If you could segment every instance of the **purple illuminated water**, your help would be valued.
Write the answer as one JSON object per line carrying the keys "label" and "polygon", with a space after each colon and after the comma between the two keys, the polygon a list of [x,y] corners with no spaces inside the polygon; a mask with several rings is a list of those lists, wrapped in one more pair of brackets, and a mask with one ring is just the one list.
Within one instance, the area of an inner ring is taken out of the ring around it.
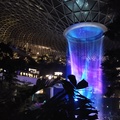
{"label": "purple illuminated water", "polygon": [[69,49],[70,58],[71,70],[71,74],[74,74],[76,77],[78,82],[83,79],[87,80],[89,84],[89,88],[91,88],[95,92],[102,93],[102,73],[101,66],[102,50],[102,42],[103,42],[102,38],[99,39],[95,41],[89,42],[80,42],[68,41]]}
{"label": "purple illuminated water", "polygon": [[80,90],[80,93],[88,98],[92,99],[93,102],[95,102],[95,107],[100,109],[99,110],[101,111],[101,116],[102,114],[102,107],[101,109],[102,103],[102,96],[103,90],[102,77],[102,73],[101,64],[103,53],[103,34],[107,29],[106,27],[101,24],[97,23],[78,23],[80,24],[76,24],[69,27],[64,31],[64,35],[66,38],[68,42],[68,49],[69,57],[70,70],[69,74],[72,74],[76,76],[77,82],[82,81],[80,80],[85,79],[88,83],[89,87]]}
{"label": "purple illuminated water", "polygon": [[[107,30],[105,26],[99,23],[91,22],[87,22],[85,23],[81,23],[75,24],[69,27],[64,31],[64,35],[66,38],[68,42],[68,46],[69,52],[68,50],[69,55],[71,72],[70,74],[72,74],[76,76],[78,82],[83,79],[85,79],[87,82],[88,80],[89,87],[86,89],[89,89],[89,91],[94,91],[94,93],[98,93],[101,94],[102,92],[102,73],[101,64],[103,53],[103,33]],[[90,97],[90,95],[86,92],[85,91],[87,90],[82,90],[84,95],[86,95],[86,97]]]}

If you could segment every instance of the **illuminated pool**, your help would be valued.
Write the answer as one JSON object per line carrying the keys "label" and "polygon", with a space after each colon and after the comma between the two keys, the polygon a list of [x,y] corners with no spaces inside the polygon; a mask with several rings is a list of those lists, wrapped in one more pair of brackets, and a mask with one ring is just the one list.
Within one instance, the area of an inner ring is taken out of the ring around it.
{"label": "illuminated pool", "polygon": [[87,22],[83,23],[80,23],[73,25],[69,27],[64,31],[64,36],[68,39],[69,37],[69,40],[73,40],[78,42],[80,41],[87,42],[96,40],[100,38],[101,38],[101,37],[106,30],[107,32],[107,28],[103,25],[99,23]]}

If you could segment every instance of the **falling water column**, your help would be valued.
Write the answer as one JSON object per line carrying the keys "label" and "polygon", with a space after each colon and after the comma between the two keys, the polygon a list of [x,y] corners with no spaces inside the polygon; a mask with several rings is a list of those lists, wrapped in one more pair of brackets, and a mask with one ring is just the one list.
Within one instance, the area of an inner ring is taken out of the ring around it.
{"label": "falling water column", "polygon": [[102,76],[101,63],[103,52],[102,41],[103,43],[103,33],[108,30],[107,29],[105,26],[99,23],[91,22],[84,22],[86,23],[81,23],[75,24],[69,27],[64,31],[64,35],[66,38],[68,42],[68,50],[70,61],[71,70],[70,70],[72,75],[73,74],[75,75],[78,82],[83,79],[85,79],[89,84],[89,88],[88,86],[87,90],[82,90],[81,93],[85,96],[89,98],[91,97],[91,94],[89,93],[102,94],[102,86],[103,88],[102,81]]}

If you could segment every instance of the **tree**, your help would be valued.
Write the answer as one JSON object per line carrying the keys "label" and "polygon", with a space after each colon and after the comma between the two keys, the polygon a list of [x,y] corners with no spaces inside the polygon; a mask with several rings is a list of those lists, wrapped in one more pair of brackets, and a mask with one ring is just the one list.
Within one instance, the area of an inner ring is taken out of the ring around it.
{"label": "tree", "polygon": [[[92,105],[93,102],[89,99],[82,95],[78,92],[78,89],[80,89],[88,87],[88,83],[84,80],[81,80],[77,85],[76,79],[74,75],[69,75],[68,77],[69,81],[65,80],[62,80],[61,83],[62,84],[64,89],[58,93],[41,106],[41,108],[35,110],[30,111],[30,110],[26,112],[26,115],[25,113],[23,118],[22,116],[22,120],[28,119],[30,120],[34,118],[34,120],[86,120],[94,120],[98,119],[98,112]],[[77,100],[77,101],[75,100],[76,98]],[[93,115],[90,115],[91,114]]]}
{"label": "tree", "polygon": [[[10,43],[6,44],[2,42],[0,44],[0,67],[3,80],[2,78],[1,82],[2,81],[0,84],[2,84],[0,90],[0,114],[1,112],[0,118],[9,119],[9,118],[15,120],[18,112],[19,112],[19,110],[27,98],[31,95],[32,87],[29,87],[29,84],[25,82],[22,82],[21,81],[17,79],[17,71],[19,70],[23,70],[27,68],[32,65],[36,65],[34,64],[32,64],[34,60],[29,56],[21,54],[19,54],[19,58],[14,58],[14,55],[13,55],[15,51],[14,52],[13,45],[12,47]],[[30,62],[28,62],[23,58],[27,57],[28,58]],[[22,85],[20,84],[22,83]]]}
{"label": "tree", "polygon": [[119,54],[120,49],[116,49],[114,50],[110,50],[105,53],[104,57],[105,59],[102,64],[102,68],[105,75],[106,81],[108,81],[108,86],[107,93],[105,95],[109,97],[113,96],[113,94],[116,98],[117,97],[119,96],[119,92],[118,92],[120,89],[120,80],[119,82],[120,78],[120,52]]}

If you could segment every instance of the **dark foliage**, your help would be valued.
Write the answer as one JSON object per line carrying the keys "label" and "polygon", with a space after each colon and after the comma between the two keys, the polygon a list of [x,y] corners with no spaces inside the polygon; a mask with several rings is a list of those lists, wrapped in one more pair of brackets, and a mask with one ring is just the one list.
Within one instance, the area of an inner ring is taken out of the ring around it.
{"label": "dark foliage", "polygon": [[[34,120],[94,120],[98,119],[98,112],[92,105],[92,101],[79,93],[77,87],[77,84],[72,84],[77,82],[75,82],[76,79],[74,75],[73,75],[68,76],[68,77],[70,81],[64,80],[60,83],[63,84],[64,89],[60,92],[58,93],[41,106],[41,108],[35,110],[27,110],[25,115],[25,113],[22,114],[22,120],[28,120],[26,119],[32,120],[34,117]],[[81,81],[78,85],[80,86],[78,88],[83,89],[81,88],[87,87],[88,84],[85,83],[88,83],[84,81],[82,82]],[[77,101],[74,100],[76,97]],[[79,84],[81,83],[83,86]],[[84,82],[85,84],[85,86],[84,83],[83,85]]]}
{"label": "dark foliage", "polygon": [[[29,86],[29,83],[25,82],[21,82],[21,81],[17,79],[17,75],[16,71],[20,70],[24,70],[25,69],[29,66],[31,66],[30,62],[28,63],[24,60],[24,56],[19,54],[20,55],[19,57],[21,58],[17,59],[13,57],[14,52],[15,52],[10,43],[6,44],[4,43],[0,43],[0,67],[1,69],[0,74],[1,72],[0,81],[0,119],[3,120],[8,120],[12,119],[13,120],[17,119],[17,114],[19,113],[20,109],[24,104],[27,98],[28,99],[30,97],[32,89],[33,88]],[[32,58],[28,59],[31,60]]]}
{"label": "dark foliage", "polygon": [[110,11],[114,13],[114,18],[112,22],[111,22],[107,25],[108,31],[107,31],[104,33],[106,37],[107,36],[110,40],[115,41],[120,41],[119,37],[120,39],[120,23],[119,25],[120,19],[120,6],[119,8],[120,4],[120,1],[118,0],[108,0],[106,6],[104,6],[106,10],[107,6],[108,7],[112,10]]}
{"label": "dark foliage", "polygon": [[[4,77],[6,81],[9,81],[9,83],[13,81],[14,79],[12,78],[16,77],[16,71],[23,70],[24,70],[32,66],[38,65],[37,64],[31,57],[26,54],[23,54],[20,50],[16,50],[15,47],[13,50],[13,46],[10,43],[6,44],[2,42],[0,44],[0,68],[4,69],[1,72],[3,73],[3,77]],[[19,54],[19,58],[14,58],[13,56],[14,52],[17,52]]]}
{"label": "dark foliage", "polygon": [[108,84],[108,89],[106,95],[106,96],[111,97],[113,95],[115,95],[117,98],[117,93],[115,92],[120,90],[120,84],[119,80],[120,78],[119,73],[120,75],[120,68],[119,70],[120,64],[120,49],[115,49],[117,50],[111,50],[106,52],[104,56],[105,58],[105,59],[102,64],[102,68],[105,75],[106,80],[107,78]]}

